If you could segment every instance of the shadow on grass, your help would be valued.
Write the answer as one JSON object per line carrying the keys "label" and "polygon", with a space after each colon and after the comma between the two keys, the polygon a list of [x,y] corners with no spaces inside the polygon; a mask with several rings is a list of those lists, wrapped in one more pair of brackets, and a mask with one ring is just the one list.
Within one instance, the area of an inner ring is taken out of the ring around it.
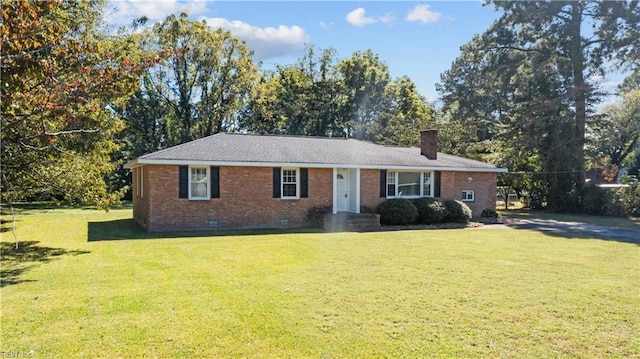
{"label": "shadow on grass", "polygon": [[[35,210],[46,211],[61,209],[93,210],[98,210],[95,206],[80,205],[63,203],[49,202],[20,202],[12,204],[14,210],[16,214],[25,215],[29,215],[31,211]],[[109,208],[109,210],[115,210],[132,209],[132,205],[131,201],[124,201],[120,204],[114,205]],[[6,216],[11,215],[10,209],[4,204],[0,210],[0,214]]]}
{"label": "shadow on grass", "polygon": [[8,232],[12,230],[11,225],[11,224],[13,221],[14,220],[10,220],[0,219],[0,232],[5,233],[3,232]]}
{"label": "shadow on grass", "polygon": [[280,229],[227,229],[186,231],[170,232],[148,232],[143,229],[132,219],[111,220],[113,221],[91,222],[88,223],[88,242],[111,240],[127,240],[150,239],[169,239],[199,237],[236,236],[300,233],[322,233],[322,230],[310,228],[288,229],[284,228]]}
{"label": "shadow on grass", "polygon": [[39,246],[37,241],[21,241],[19,242],[1,242],[1,255],[2,267],[0,270],[0,287],[32,281],[23,278],[24,274],[35,267],[39,264],[46,263],[66,255],[77,255],[89,253],[88,251],[68,250],[62,248],[58,248]]}

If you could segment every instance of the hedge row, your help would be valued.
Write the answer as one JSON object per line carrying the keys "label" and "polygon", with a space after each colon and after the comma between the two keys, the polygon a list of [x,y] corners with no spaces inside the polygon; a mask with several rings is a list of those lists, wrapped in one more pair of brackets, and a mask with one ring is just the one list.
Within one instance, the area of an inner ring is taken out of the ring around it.
{"label": "hedge row", "polygon": [[640,217],[640,182],[632,178],[628,178],[622,187],[614,190],[601,188],[591,184],[585,187],[580,191],[579,202],[579,207],[582,212],[593,215],[604,215],[620,217],[626,217],[631,216],[636,217]]}
{"label": "hedge row", "polygon": [[392,225],[423,224],[434,224],[446,222],[456,222],[467,223],[472,217],[472,211],[466,204],[458,200],[448,200],[442,201],[432,198],[419,198],[414,200],[402,199],[389,199],[379,204],[377,211],[380,215],[381,224]]}

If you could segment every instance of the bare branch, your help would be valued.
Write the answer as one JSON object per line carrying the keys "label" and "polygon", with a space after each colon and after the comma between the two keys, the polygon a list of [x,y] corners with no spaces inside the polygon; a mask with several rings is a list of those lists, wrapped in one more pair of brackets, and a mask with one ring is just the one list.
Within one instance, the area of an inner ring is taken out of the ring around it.
{"label": "bare branch", "polygon": [[499,45],[501,46],[496,46],[492,48],[496,49],[503,50],[501,49],[510,50],[514,50],[524,52],[537,52],[541,51],[533,48],[524,48],[516,46],[508,45]]}

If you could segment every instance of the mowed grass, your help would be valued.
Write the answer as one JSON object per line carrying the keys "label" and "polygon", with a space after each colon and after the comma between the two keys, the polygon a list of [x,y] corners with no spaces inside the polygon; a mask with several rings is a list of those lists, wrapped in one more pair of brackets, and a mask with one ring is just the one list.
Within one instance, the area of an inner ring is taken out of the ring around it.
{"label": "mowed grass", "polygon": [[2,231],[2,352],[38,358],[151,358],[202,357],[301,358],[546,357],[640,357],[640,247],[635,244],[592,239],[551,236],[533,231],[501,229],[473,229],[394,231],[371,233],[265,233],[213,235],[209,233],[147,234],[131,224],[131,209],[122,209],[106,212],[78,209],[25,209],[18,212],[17,235],[21,246],[15,251],[11,232]]}

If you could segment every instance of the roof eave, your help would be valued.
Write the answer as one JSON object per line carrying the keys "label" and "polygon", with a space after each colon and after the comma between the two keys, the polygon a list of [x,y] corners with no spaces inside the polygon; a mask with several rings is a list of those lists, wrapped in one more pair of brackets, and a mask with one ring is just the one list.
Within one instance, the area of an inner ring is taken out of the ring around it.
{"label": "roof eave", "polygon": [[396,165],[374,164],[352,164],[330,163],[306,163],[284,162],[253,162],[231,161],[190,160],[166,159],[151,159],[139,158],[124,165],[125,168],[130,169],[145,165],[169,165],[214,166],[260,167],[295,167],[318,168],[343,168],[376,169],[403,170],[425,170],[442,171],[465,172],[505,173],[509,172],[507,168],[489,167],[438,166],[420,165]]}
{"label": "roof eave", "polygon": [[139,159],[135,159],[133,160],[128,162],[122,166],[126,169],[132,169],[140,166],[143,164],[140,164]]}

